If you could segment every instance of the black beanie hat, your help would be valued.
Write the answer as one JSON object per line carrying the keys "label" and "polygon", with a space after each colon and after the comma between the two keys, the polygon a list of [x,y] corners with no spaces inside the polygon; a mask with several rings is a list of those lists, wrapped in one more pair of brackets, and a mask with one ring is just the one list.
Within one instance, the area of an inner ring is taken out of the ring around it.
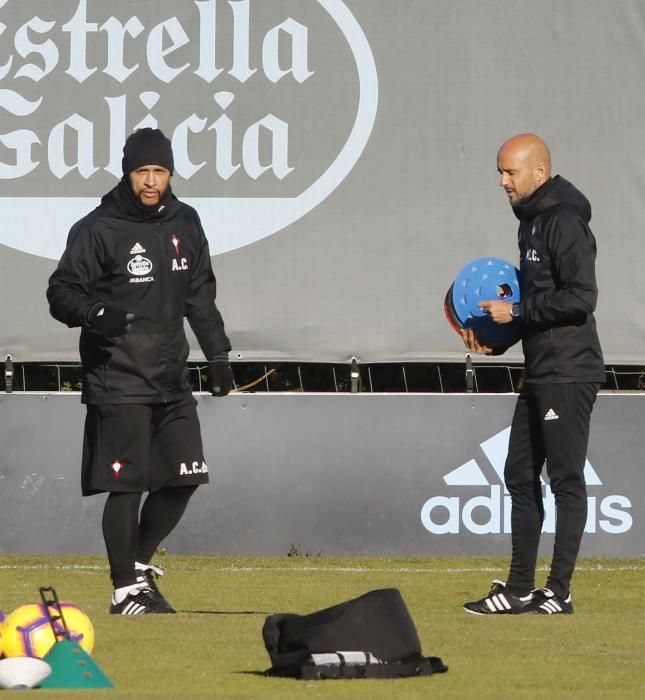
{"label": "black beanie hat", "polygon": [[168,169],[172,175],[175,168],[171,143],[160,130],[147,127],[136,131],[127,138],[123,150],[122,170],[125,176],[138,168],[150,165],[157,165]]}

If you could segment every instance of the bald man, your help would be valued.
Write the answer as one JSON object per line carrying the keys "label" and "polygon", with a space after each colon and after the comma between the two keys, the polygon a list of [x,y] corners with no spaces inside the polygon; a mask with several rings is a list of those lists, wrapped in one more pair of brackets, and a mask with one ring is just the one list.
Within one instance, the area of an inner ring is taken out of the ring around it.
{"label": "bald man", "polygon": [[[604,363],[593,314],[597,299],[595,271],[596,243],[588,224],[591,217],[590,203],[580,191],[559,175],[551,177],[551,156],[545,141],[533,134],[520,134],[506,141],[497,152],[497,165],[500,181],[519,224],[521,302],[484,301],[479,304],[495,323],[506,324],[518,317],[523,327],[522,340],[525,363],[525,381],[514,410],[505,473],[505,484],[511,496],[512,555],[507,581],[495,580],[487,597],[463,604],[467,612],[475,614],[565,614],[573,612],[570,585],[586,521],[587,499],[584,472],[591,414],[597,393],[605,380]],[[535,589],[535,569],[544,514],[540,475],[545,463],[556,510],[555,540],[550,570],[545,586]],[[492,354],[492,349],[482,344],[472,330],[461,331],[467,348],[474,353]]]}

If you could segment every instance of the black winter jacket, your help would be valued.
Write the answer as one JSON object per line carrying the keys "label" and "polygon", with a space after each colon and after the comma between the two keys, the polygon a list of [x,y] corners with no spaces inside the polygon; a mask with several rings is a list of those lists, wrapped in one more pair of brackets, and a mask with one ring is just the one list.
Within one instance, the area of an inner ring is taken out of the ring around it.
{"label": "black winter jacket", "polygon": [[527,381],[537,383],[589,382],[602,384],[605,380],[604,363],[593,314],[598,299],[595,272],[596,243],[588,224],[591,217],[591,206],[586,197],[564,178],[556,176],[545,183],[524,202],[512,208],[520,222],[518,233],[521,290],[520,317],[524,325],[523,344]]}
{"label": "black winter jacket", "polygon": [[[137,203],[127,183],[123,180],[103,198],[99,206],[71,228],[64,254],[50,279],[47,294],[52,316],[70,327],[81,326],[80,353],[85,377],[81,401],[91,404],[124,403],[159,403],[180,399],[192,390],[186,361],[189,350],[182,320],[187,317],[207,360],[230,349],[221,315],[215,306],[216,286],[207,241],[196,211],[180,201],[169,191],[158,208],[149,211]],[[108,339],[92,331],[89,316],[101,301],[135,315],[126,335]]]}

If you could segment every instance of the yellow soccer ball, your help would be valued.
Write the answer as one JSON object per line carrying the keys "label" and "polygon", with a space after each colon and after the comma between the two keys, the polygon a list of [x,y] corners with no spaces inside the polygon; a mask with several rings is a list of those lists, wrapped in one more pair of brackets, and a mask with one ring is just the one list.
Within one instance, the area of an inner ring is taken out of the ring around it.
{"label": "yellow soccer ball", "polygon": [[[24,605],[16,609],[7,616],[0,626],[0,635],[2,636],[3,652],[6,657],[25,656],[43,658],[48,652],[55,642],[62,638],[54,635],[44,604],[34,604]],[[71,603],[60,602],[60,608],[72,640],[76,642],[89,654],[92,650],[94,643],[94,629],[89,617],[77,606]],[[61,620],[57,620],[55,624],[57,632],[65,633]],[[56,609],[52,607],[52,612],[56,615]]]}

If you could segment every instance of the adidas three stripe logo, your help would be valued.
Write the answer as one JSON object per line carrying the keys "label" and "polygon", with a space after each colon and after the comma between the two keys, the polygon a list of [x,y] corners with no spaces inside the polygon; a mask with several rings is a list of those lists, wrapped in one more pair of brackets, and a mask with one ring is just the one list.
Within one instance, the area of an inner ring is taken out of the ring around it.
{"label": "adidas three stripe logo", "polygon": [[555,600],[548,600],[538,606],[538,607],[548,614],[553,614],[562,613],[563,609],[561,605]]}
{"label": "adidas three stripe logo", "polygon": [[491,596],[485,600],[485,605],[489,608],[491,612],[498,612],[511,611],[511,605],[505,595],[503,593]]}
{"label": "adidas three stripe logo", "polygon": [[121,613],[123,615],[136,615],[145,613],[146,607],[137,603],[133,601],[127,604]]}

